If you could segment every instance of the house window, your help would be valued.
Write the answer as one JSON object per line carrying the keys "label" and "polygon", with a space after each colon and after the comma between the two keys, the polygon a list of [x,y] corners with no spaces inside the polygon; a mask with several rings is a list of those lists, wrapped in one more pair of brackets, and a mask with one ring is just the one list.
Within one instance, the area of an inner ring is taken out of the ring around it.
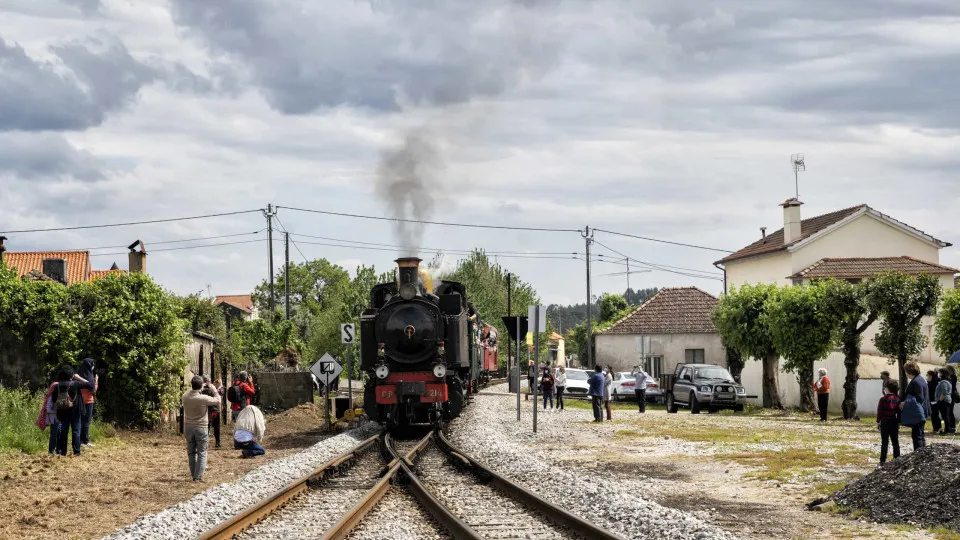
{"label": "house window", "polygon": [[647,356],[644,361],[644,371],[652,377],[658,380],[662,373],[663,360],[662,356]]}
{"label": "house window", "polygon": [[685,363],[701,364],[705,363],[705,353],[704,349],[685,349]]}

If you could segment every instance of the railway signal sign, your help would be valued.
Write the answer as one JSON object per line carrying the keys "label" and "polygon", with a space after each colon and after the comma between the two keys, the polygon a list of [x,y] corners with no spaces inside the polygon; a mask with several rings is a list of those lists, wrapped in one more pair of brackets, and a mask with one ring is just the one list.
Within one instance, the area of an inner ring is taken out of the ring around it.
{"label": "railway signal sign", "polygon": [[355,342],[356,337],[355,326],[353,323],[345,323],[340,325],[341,333],[341,340],[342,344],[353,345]]}
{"label": "railway signal sign", "polygon": [[326,352],[323,357],[311,366],[311,372],[327,387],[333,381],[337,379],[342,371],[342,366],[332,357]]}

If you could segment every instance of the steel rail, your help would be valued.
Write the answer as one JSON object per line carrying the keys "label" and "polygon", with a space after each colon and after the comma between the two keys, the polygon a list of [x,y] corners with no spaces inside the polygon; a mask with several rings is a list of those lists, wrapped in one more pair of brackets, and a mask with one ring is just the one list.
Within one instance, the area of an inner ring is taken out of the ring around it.
{"label": "steel rail", "polygon": [[257,523],[301,493],[308,489],[308,484],[326,477],[339,467],[356,458],[358,454],[377,442],[380,437],[376,435],[364,440],[354,448],[335,457],[317,469],[261,500],[201,535],[198,540],[216,540],[233,538],[247,528]]}
{"label": "steel rail", "polygon": [[[427,511],[457,540],[483,540],[482,536],[473,529],[465,522],[455,515],[427,489],[411,469],[413,460],[418,453],[423,451],[440,432],[432,431],[412,450],[401,460],[399,465],[402,472],[402,478],[414,496]],[[387,443],[392,452],[392,442],[388,437]]]}
{"label": "steel rail", "polygon": [[340,540],[346,538],[386,494],[393,485],[405,462],[412,462],[418,453],[422,452],[429,444],[433,436],[433,431],[420,441],[415,448],[403,456],[399,456],[393,447],[392,439],[388,433],[383,433],[383,454],[389,461],[386,467],[386,471],[374,487],[339,520],[324,533],[323,540]]}
{"label": "steel rail", "polygon": [[491,483],[498,488],[505,494],[544,514],[547,518],[567,527],[588,539],[619,540],[624,540],[624,538],[599,527],[547,501],[539,496],[491,470],[481,463],[454,446],[450,442],[442,433],[437,433],[436,440],[441,449],[458,461],[469,463],[469,468],[479,479]]}

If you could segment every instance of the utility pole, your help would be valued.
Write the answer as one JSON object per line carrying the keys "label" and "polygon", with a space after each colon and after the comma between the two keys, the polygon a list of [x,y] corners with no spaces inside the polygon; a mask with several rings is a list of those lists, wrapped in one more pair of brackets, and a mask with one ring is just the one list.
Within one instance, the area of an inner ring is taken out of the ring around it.
{"label": "utility pole", "polygon": [[285,239],[285,272],[284,276],[285,298],[285,319],[289,321],[290,317],[290,266],[289,233],[285,231],[284,233]]}
{"label": "utility pole", "polygon": [[591,343],[591,305],[592,301],[591,290],[591,280],[590,276],[591,268],[590,247],[593,238],[593,234],[590,230],[589,226],[586,226],[584,232],[581,233],[585,240],[586,254],[586,280],[587,302],[586,336],[587,342],[587,368],[593,367],[593,357]]}
{"label": "utility pole", "polygon": [[[507,277],[507,311],[508,309],[507,317],[512,316],[511,292],[512,288],[511,282],[512,280],[512,274],[508,272]],[[508,350],[508,377],[511,368],[512,370],[512,357],[511,359],[512,351],[511,352],[512,346],[511,340],[507,340]],[[515,364],[519,367],[519,363]]]}
{"label": "utility pole", "polygon": [[273,232],[272,219],[277,214],[272,204],[268,204],[267,209],[264,214],[267,220],[268,238],[268,254],[269,276],[269,305],[271,324],[275,324],[275,316],[274,275],[273,252],[273,245],[272,240]]}
{"label": "utility pole", "polygon": [[627,291],[630,291],[630,280],[629,276],[630,274],[629,257],[627,257],[626,260],[626,268],[627,274],[626,272],[627,286]]}

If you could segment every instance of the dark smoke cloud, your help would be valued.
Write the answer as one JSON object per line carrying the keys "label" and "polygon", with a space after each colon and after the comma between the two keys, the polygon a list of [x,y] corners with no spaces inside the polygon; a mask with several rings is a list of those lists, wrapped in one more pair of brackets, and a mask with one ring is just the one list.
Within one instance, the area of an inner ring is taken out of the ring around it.
{"label": "dark smoke cloud", "polygon": [[[434,136],[424,129],[406,132],[400,144],[383,150],[377,173],[375,192],[385,202],[392,218],[411,220],[428,220],[433,214],[436,203],[436,197],[442,185],[446,165]],[[400,256],[416,256],[424,228],[424,224],[398,221],[394,223],[394,233],[401,247]]]}

